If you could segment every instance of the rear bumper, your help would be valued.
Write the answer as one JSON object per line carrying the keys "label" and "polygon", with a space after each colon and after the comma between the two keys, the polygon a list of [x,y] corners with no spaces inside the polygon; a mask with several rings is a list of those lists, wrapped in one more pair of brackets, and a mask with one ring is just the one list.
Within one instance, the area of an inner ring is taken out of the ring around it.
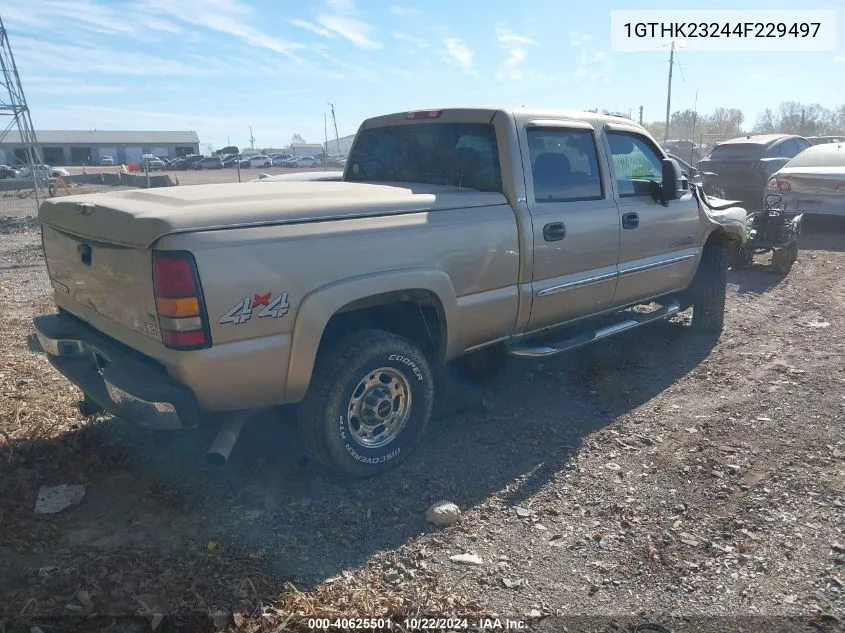
{"label": "rear bumper", "polygon": [[192,428],[198,425],[199,408],[193,395],[189,390],[175,382],[162,370],[134,356],[131,352],[83,322],[64,314],[37,316],[34,321],[37,337],[51,364],[82,391],[89,399],[116,416],[149,428],[168,430]]}

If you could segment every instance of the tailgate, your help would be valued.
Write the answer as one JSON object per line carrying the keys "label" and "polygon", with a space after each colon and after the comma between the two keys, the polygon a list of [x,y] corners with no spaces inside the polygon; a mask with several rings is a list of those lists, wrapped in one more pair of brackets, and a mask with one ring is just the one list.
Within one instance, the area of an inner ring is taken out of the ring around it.
{"label": "tailgate", "polygon": [[144,248],[137,248],[112,244],[96,240],[91,240],[59,230],[44,223],[42,229],[44,252],[49,275],[54,289],[70,299],[60,303],[72,313],[74,304],[83,306],[116,323],[153,339],[160,340],[152,278],[151,250]]}

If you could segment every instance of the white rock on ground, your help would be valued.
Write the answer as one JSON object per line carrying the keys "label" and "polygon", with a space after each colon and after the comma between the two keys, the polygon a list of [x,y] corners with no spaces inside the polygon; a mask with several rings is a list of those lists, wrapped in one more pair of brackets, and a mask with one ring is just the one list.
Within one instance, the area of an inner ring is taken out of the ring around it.
{"label": "white rock on ground", "polygon": [[483,561],[480,557],[475,554],[461,554],[450,556],[451,561],[463,564],[472,565],[478,566],[483,565]]}
{"label": "white rock on ground", "polygon": [[35,506],[35,512],[41,514],[51,514],[59,512],[72,505],[80,502],[85,494],[85,487],[81,485],[71,485],[64,484],[57,486],[41,486]]}
{"label": "white rock on ground", "polygon": [[440,501],[430,506],[426,512],[426,519],[431,523],[438,526],[447,526],[455,523],[461,518],[461,509],[455,504],[448,501]]}

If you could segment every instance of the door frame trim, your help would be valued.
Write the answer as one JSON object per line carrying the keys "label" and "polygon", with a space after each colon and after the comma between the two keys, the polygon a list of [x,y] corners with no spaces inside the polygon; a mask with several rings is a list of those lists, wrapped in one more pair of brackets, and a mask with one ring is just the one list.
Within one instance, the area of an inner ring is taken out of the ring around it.
{"label": "door frame trim", "polygon": [[690,254],[673,257],[625,269],[618,272],[618,276],[622,277],[633,274],[689,260],[697,257],[698,253],[692,253]]}
{"label": "door frame trim", "polygon": [[574,288],[588,285],[612,279],[618,277],[618,272],[613,272],[591,277],[584,279],[568,282],[547,288],[535,294],[538,297],[542,297],[556,294],[563,291]]}

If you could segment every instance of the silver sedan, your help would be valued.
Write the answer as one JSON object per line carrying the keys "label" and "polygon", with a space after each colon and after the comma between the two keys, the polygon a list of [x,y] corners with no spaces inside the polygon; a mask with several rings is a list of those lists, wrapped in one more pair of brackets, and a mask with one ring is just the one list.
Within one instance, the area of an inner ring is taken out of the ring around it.
{"label": "silver sedan", "polygon": [[772,176],[767,185],[767,193],[778,192],[782,197],[782,202],[789,211],[813,214],[845,216],[845,143],[827,143],[812,146],[799,154]]}

